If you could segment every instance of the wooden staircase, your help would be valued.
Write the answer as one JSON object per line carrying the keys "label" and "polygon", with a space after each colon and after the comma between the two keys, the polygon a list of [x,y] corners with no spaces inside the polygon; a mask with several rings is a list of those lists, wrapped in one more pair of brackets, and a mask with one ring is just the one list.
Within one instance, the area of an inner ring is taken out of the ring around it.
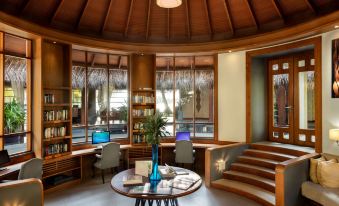
{"label": "wooden staircase", "polygon": [[251,144],[249,149],[244,150],[243,154],[237,158],[237,159],[231,166],[229,170],[223,173],[223,178],[212,182],[212,186],[217,188],[236,193],[249,198],[265,206],[275,206],[275,168],[278,163],[306,154],[305,153],[294,150],[272,146],[257,144]]}

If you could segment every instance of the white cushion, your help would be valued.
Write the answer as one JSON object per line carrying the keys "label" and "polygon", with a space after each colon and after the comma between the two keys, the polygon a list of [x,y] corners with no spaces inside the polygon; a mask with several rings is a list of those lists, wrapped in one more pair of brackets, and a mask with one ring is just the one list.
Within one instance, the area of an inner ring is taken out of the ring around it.
{"label": "white cushion", "polygon": [[322,187],[321,185],[313,183],[314,182],[309,181],[302,183],[302,195],[312,200],[325,206],[339,206],[339,189],[329,188]]}

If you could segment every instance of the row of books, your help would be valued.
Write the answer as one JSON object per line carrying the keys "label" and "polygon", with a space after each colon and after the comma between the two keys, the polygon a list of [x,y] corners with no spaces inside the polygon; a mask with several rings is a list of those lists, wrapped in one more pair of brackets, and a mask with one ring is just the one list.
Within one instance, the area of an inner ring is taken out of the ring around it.
{"label": "row of books", "polygon": [[133,100],[132,98],[133,103],[139,103],[144,104],[142,103],[146,104],[149,103],[154,103],[155,101],[155,99],[153,95],[151,96],[142,96],[137,95],[133,96]]}
{"label": "row of books", "polygon": [[65,110],[56,110],[44,111],[44,115],[43,116],[44,121],[48,121],[63,120],[68,120],[68,110],[64,109]]}
{"label": "row of books", "polygon": [[45,149],[45,156],[50,155],[63,153],[68,151],[68,145],[65,143],[58,143],[54,144],[50,144],[46,146],[45,145],[44,151]]}
{"label": "row of books", "polygon": [[64,126],[60,126],[62,127],[48,127],[44,129],[44,138],[46,138],[61,137],[66,136],[66,127]]}
{"label": "row of books", "polygon": [[142,134],[134,134],[133,137],[133,143],[140,143],[145,142],[145,136]]}
{"label": "row of books", "polygon": [[53,104],[55,101],[54,94],[45,94],[44,97],[44,103],[51,104]]}
{"label": "row of books", "polygon": [[143,129],[143,123],[142,122],[138,122],[134,124],[133,128],[137,130],[142,129]]}
{"label": "row of books", "polygon": [[150,116],[154,114],[154,110],[153,108],[151,109],[133,109],[132,112],[133,117],[143,117]]}

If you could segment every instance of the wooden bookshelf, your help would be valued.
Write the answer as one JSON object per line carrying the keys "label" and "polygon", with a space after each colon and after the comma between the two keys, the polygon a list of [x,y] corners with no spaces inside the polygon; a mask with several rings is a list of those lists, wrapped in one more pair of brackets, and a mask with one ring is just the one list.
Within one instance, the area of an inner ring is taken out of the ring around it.
{"label": "wooden bookshelf", "polygon": [[156,108],[155,100],[156,102],[155,77],[155,55],[143,55],[133,54],[131,57],[131,88],[131,101],[130,114],[131,118],[130,124],[131,132],[130,143],[134,145],[146,145],[144,135],[142,129],[142,122],[150,115],[154,115]]}

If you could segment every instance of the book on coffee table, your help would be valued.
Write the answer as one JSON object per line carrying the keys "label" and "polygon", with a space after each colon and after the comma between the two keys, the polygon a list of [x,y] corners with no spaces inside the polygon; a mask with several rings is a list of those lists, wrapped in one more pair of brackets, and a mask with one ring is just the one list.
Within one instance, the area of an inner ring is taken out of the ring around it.
{"label": "book on coffee table", "polygon": [[132,186],[143,185],[144,183],[142,177],[143,176],[137,175],[127,175],[129,176],[124,176],[123,179],[123,186]]}

